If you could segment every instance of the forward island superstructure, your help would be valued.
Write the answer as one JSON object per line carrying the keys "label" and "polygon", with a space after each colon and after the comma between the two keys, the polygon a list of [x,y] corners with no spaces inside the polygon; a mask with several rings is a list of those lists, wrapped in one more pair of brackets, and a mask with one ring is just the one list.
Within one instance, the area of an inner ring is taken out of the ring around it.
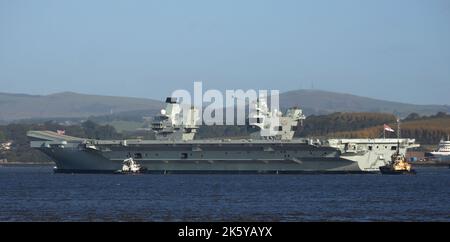
{"label": "forward island superstructure", "polygon": [[[32,139],[31,146],[47,154],[56,164],[55,172],[80,173],[114,173],[122,168],[124,161],[131,158],[148,173],[271,173],[279,174],[286,173],[354,173],[379,172],[379,167],[387,164],[394,153],[405,154],[407,149],[418,146],[413,139],[332,139],[294,138],[295,129],[305,118],[300,108],[292,108],[283,113],[276,110],[269,110],[265,101],[261,99],[256,100],[254,112],[249,114],[248,123],[255,132],[247,139],[194,139],[197,129],[198,112],[193,106],[183,115],[180,105],[175,98],[166,98],[166,108],[152,121],[152,129],[155,133],[156,140],[97,140],[68,136],[49,131],[29,131],[28,136]],[[179,122],[182,118],[186,122]]]}

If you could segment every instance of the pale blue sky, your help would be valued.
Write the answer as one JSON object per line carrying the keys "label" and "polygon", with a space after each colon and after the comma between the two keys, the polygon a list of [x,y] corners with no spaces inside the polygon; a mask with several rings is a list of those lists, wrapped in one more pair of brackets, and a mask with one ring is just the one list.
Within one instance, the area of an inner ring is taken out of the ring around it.
{"label": "pale blue sky", "polygon": [[450,104],[450,0],[364,0],[264,1],[259,0],[221,1],[109,1],[46,1],[0,0],[0,92],[15,92],[37,94],[45,94],[63,91],[110,95],[163,98],[176,88],[192,89],[194,80],[203,80],[205,88],[232,89],[279,89],[283,91],[310,87],[314,81],[314,88],[398,101],[425,104]]}

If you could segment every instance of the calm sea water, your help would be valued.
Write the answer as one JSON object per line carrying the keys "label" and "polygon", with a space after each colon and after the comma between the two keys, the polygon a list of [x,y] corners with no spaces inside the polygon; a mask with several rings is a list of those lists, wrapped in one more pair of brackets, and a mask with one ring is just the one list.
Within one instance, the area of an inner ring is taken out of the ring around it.
{"label": "calm sea water", "polygon": [[194,175],[113,175],[87,174],[53,174],[51,166],[16,166],[12,167],[0,167],[0,221],[450,221],[450,168],[418,168],[418,175],[407,175],[393,176],[373,174],[367,175]]}

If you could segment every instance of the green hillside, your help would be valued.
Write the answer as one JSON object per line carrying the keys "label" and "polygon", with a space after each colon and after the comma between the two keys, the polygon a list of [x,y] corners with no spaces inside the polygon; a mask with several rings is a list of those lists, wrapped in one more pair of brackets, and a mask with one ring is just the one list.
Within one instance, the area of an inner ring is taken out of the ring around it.
{"label": "green hillside", "polygon": [[163,106],[162,102],[149,99],[137,98],[90,95],[69,92],[65,92],[45,96],[33,95],[0,93],[0,121],[9,121],[23,119],[44,119],[62,117],[66,118],[79,117],[85,117],[119,113],[127,111],[138,110],[158,110]]}
{"label": "green hillside", "polygon": [[339,132],[358,130],[382,125],[386,123],[390,123],[395,122],[396,118],[395,115],[386,113],[333,113],[326,115],[314,115],[308,116],[304,122],[303,121],[303,126],[299,126],[296,136],[306,137],[309,136],[327,136],[334,133]]}
{"label": "green hillside", "polygon": [[332,92],[317,90],[296,90],[282,93],[280,97],[280,105],[285,108],[287,107],[298,106],[303,109],[304,113],[308,115],[328,114],[336,112],[361,112],[384,113],[391,113],[401,117],[405,117],[411,113],[417,113],[421,115],[433,115],[439,112],[450,112],[450,106],[446,105],[418,105],[387,101],[353,95],[349,94]]}
{"label": "green hillside", "polygon": [[[33,120],[42,121],[55,119],[59,118],[61,120],[72,118],[84,119],[91,116],[98,121],[102,123],[106,123],[114,121],[141,121],[142,116],[151,116],[158,112],[164,105],[163,102],[150,99],[93,95],[80,94],[71,92],[66,92],[43,96],[37,95],[15,94],[0,93],[0,123],[7,123],[16,120]],[[282,93],[280,96],[280,106],[284,109],[295,106],[301,107],[306,115],[315,115],[328,114],[338,112],[364,112],[391,113],[404,117],[411,113],[417,113],[421,115],[430,115],[440,112],[450,112],[450,107],[447,105],[417,105],[386,101],[346,94],[316,90],[298,90]]]}

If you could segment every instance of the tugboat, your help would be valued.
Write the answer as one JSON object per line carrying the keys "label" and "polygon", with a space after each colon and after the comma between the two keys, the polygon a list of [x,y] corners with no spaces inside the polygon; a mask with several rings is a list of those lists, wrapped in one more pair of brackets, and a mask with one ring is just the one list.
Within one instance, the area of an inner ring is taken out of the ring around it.
{"label": "tugboat", "polygon": [[133,160],[135,159],[132,158],[128,158],[123,161],[123,165],[121,170],[116,171],[116,173],[123,174],[130,174],[141,173],[146,171],[146,168],[143,167],[142,168],[140,164]]}
{"label": "tugboat", "polygon": [[[395,153],[391,156],[391,160],[387,165],[379,167],[381,173],[384,174],[416,174],[416,172],[412,167],[406,160],[405,156],[399,153],[399,143],[398,141],[397,148],[397,152]],[[397,119],[398,128],[397,129],[397,135],[399,139],[400,137],[400,119]]]}
{"label": "tugboat", "polygon": [[406,160],[405,156],[402,155],[398,153],[394,154],[393,154],[391,158],[391,162],[388,164],[379,168],[381,173],[384,174],[416,174],[415,170],[411,168],[413,167]]}

